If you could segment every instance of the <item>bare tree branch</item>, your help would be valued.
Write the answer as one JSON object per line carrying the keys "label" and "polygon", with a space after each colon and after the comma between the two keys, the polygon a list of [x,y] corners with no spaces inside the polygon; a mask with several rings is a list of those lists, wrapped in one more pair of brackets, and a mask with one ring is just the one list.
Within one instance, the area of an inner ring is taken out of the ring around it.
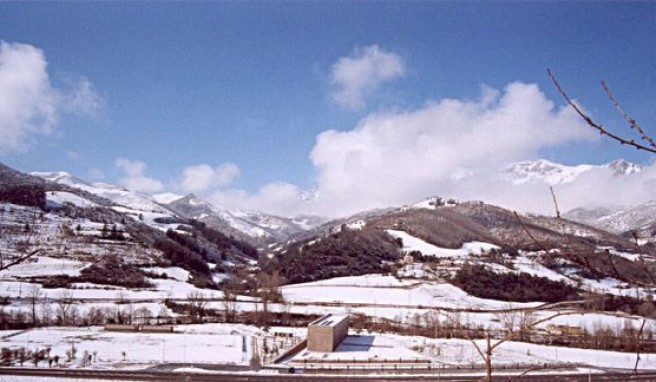
{"label": "bare tree branch", "polygon": [[635,120],[627,114],[615,99],[606,84],[605,81],[601,81],[601,85],[606,93],[611,102],[612,102],[617,110],[625,119],[628,123],[630,127],[636,131],[641,137],[642,140],[647,142],[651,147],[656,148],[656,142],[644,132],[644,130],[639,126]]}
{"label": "bare tree branch", "polygon": [[40,249],[36,249],[26,254],[24,254],[20,256],[12,261],[8,263],[4,263],[0,261],[0,271],[23,262],[36,255],[41,251]]}
{"label": "bare tree branch", "polygon": [[[601,135],[606,136],[618,142],[622,145],[626,145],[634,147],[638,150],[642,150],[656,154],[656,146],[651,138],[648,137],[641,128],[640,129],[633,119],[627,116],[628,120],[634,122],[634,124],[629,123],[634,130],[637,126],[641,139],[649,141],[650,147],[637,142],[632,139],[626,139],[620,136],[610,132],[603,127],[603,126],[596,123],[577,106],[565,92],[549,68],[547,72],[558,91],[567,102],[588,125],[599,132]],[[620,107],[621,113],[625,115]]]}

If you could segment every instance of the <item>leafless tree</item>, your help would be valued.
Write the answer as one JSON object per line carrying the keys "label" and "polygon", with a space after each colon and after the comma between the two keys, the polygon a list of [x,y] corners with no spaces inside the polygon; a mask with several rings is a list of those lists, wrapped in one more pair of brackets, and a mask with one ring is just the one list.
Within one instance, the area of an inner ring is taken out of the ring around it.
{"label": "leafless tree", "polygon": [[4,251],[0,250],[0,271],[5,270],[11,267],[24,262],[42,252],[40,248],[35,248],[35,234],[38,230],[36,224],[38,217],[36,212],[31,215],[30,220],[25,222],[24,228],[20,228],[21,233],[18,229],[11,230],[4,228],[0,223],[0,239],[4,239],[5,243],[12,246],[13,251]]}
{"label": "leafless tree", "polygon": [[75,315],[74,309],[74,304],[72,292],[69,290],[63,290],[59,296],[56,301],[56,312],[57,320],[60,325],[66,325],[71,324]]}
{"label": "leafless tree", "polygon": [[262,304],[262,310],[259,316],[260,324],[267,326],[269,319],[268,315],[270,302],[282,302],[282,296],[279,289],[282,282],[279,272],[276,270],[271,273],[261,272],[257,275],[258,287],[258,295]]}
{"label": "leafless tree", "polygon": [[[601,80],[601,85],[607,97],[617,111],[627,123],[629,128],[639,139],[639,141],[633,138],[628,138],[610,131],[601,124],[594,121],[591,117],[584,113],[578,105],[572,101],[571,97],[567,94],[551,70],[549,68],[547,72],[557,90],[566,101],[571,108],[583,119],[588,126],[595,130],[600,134],[607,137],[621,145],[632,147],[638,150],[656,154],[656,140],[645,131],[637,122],[633,117],[628,114],[616,99],[607,85],[605,81]],[[640,359],[640,352],[642,341],[642,337],[646,319],[643,319],[642,323],[635,336],[636,360],[633,372],[637,372]],[[645,285],[651,287],[656,286],[656,279],[652,276],[651,285]],[[641,255],[640,260],[645,270],[647,268]],[[554,203],[557,206],[555,195],[552,189],[552,194],[554,197]],[[651,271],[645,273],[651,276]],[[617,272],[617,276],[622,276]],[[636,238],[636,247],[638,247]]]}
{"label": "leafless tree", "polygon": [[201,292],[192,292],[187,295],[188,304],[189,308],[189,315],[192,321],[193,322],[198,323],[202,322],[206,314],[207,301],[207,297]]}
{"label": "leafless tree", "polygon": [[40,285],[36,284],[32,284],[29,291],[28,290],[27,300],[31,308],[31,314],[32,324],[35,325],[37,324],[37,305],[42,302],[43,294]]}
{"label": "leafless tree", "polygon": [[[505,329],[502,334],[498,334],[498,332],[491,328],[484,329],[480,331],[484,344],[482,347],[471,329],[463,325],[460,316],[453,312],[437,311],[443,316],[467,339],[471,342],[479,356],[483,359],[485,367],[485,374],[484,381],[488,382],[492,381],[493,367],[493,352],[501,345],[506,342],[517,340],[526,335],[538,325],[551,320],[557,317],[580,312],[566,311],[558,311],[547,316],[538,319],[536,315],[538,308],[527,308],[523,309],[516,309],[512,312],[505,312],[500,314],[508,317],[503,323]],[[546,310],[547,306],[539,308]]]}
{"label": "leafless tree", "polygon": [[222,289],[224,297],[222,302],[224,313],[224,318],[226,322],[235,322],[237,314],[237,301],[236,297],[230,289],[226,286]]}

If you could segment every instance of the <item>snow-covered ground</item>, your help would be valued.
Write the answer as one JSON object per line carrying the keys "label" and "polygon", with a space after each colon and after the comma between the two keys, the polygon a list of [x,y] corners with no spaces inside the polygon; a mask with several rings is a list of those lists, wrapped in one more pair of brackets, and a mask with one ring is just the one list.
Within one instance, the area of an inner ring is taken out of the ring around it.
{"label": "snow-covered ground", "polygon": [[[141,368],[160,363],[202,363],[247,365],[253,354],[255,343],[261,353],[264,339],[271,345],[277,342],[272,333],[289,331],[298,336],[304,336],[304,331],[291,328],[273,328],[267,333],[255,327],[235,324],[176,325],[173,333],[114,332],[98,327],[83,328],[49,327],[17,332],[0,332],[0,346],[11,348],[24,347],[28,350],[50,349],[50,356],[59,355],[62,364],[72,367],[80,367],[82,354],[91,354],[96,360],[88,367],[99,368]],[[407,336],[367,332],[356,333],[352,331],[334,353],[320,353],[304,350],[289,361],[289,365],[298,366],[307,363],[312,367],[341,363],[368,360],[372,363],[395,362],[399,360],[419,363],[437,368],[446,368],[482,366],[483,362],[470,341],[461,339],[434,339],[417,336]],[[635,353],[593,350],[541,345],[509,341],[499,346],[493,353],[493,367],[522,367],[576,363],[591,367],[632,369],[635,362]],[[656,369],[656,354],[642,354],[639,369]],[[71,361],[65,356],[74,346],[77,357]],[[484,340],[479,340],[478,345],[485,348]],[[45,361],[39,366],[46,367]]]}
{"label": "snow-covered ground", "polygon": [[9,277],[27,277],[50,276],[64,275],[69,276],[79,276],[81,271],[92,263],[78,261],[69,259],[56,258],[45,256],[39,256],[1,271],[0,272],[0,279],[5,279]]}
{"label": "snow-covered ground", "polygon": [[524,255],[516,258],[514,262],[514,267],[517,273],[526,273],[535,276],[547,278],[553,281],[562,282],[572,285],[576,284],[576,282],[569,278],[544,266],[533,260]]}
{"label": "snow-covered ground", "polygon": [[[540,303],[511,303],[495,300],[478,298],[470,295],[453,285],[448,283],[424,282],[409,285],[405,284],[393,285],[390,276],[378,276],[371,275],[367,277],[362,276],[349,278],[344,278],[284,286],[280,289],[287,302],[323,302],[327,303],[342,302],[352,304],[385,304],[395,306],[413,306],[472,309],[505,309],[509,307],[533,307]],[[375,280],[380,277],[380,284],[376,285]],[[366,284],[360,284],[361,279]]]}
{"label": "snow-covered ground", "polygon": [[331,353],[316,352],[305,350],[298,354],[289,361],[289,364],[297,364],[299,365],[316,362],[347,362],[368,361],[372,363],[389,362],[393,362],[402,359],[405,361],[415,361],[429,363],[430,359],[412,350],[396,339],[390,336],[366,334],[360,335],[352,335],[346,337],[340,345]]}
{"label": "snow-covered ground", "polygon": [[56,208],[61,206],[65,203],[69,203],[79,207],[87,208],[96,206],[96,203],[89,200],[68,192],[53,191],[51,192],[47,192],[46,195],[47,204],[51,207],[55,207]]}
{"label": "snow-covered ground", "polygon": [[[12,348],[24,347],[28,350],[51,349],[50,356],[59,355],[63,362],[75,367],[85,352],[96,355],[96,364],[112,365],[121,364],[134,364],[139,365],[166,362],[178,362],[228,364],[248,364],[252,350],[252,337],[260,333],[259,329],[242,325],[216,324],[218,325],[188,326],[177,326],[174,333],[132,332],[121,332],[107,331],[100,327],[79,328],[61,327],[53,327],[33,329],[12,336],[1,338],[0,346]],[[67,362],[66,353],[74,346],[77,350],[77,359]]]}
{"label": "snow-covered ground", "polygon": [[407,252],[418,251],[427,256],[455,258],[466,256],[472,254],[480,254],[485,251],[488,251],[492,249],[498,249],[499,247],[490,243],[474,242],[464,243],[462,247],[458,249],[452,249],[439,247],[426,242],[425,241],[410,235],[404,231],[392,230],[387,230],[385,231],[393,237],[402,239],[403,243],[402,251]]}
{"label": "snow-covered ground", "polygon": [[399,279],[393,276],[376,274],[367,274],[369,275],[353,276],[339,277],[317,281],[312,283],[302,284],[296,284],[299,285],[335,286],[383,287],[405,287],[416,284],[417,282]]}
{"label": "snow-covered ground", "polygon": [[144,267],[143,270],[147,272],[155,274],[161,276],[165,276],[174,279],[178,281],[186,282],[189,278],[190,272],[179,267]]}

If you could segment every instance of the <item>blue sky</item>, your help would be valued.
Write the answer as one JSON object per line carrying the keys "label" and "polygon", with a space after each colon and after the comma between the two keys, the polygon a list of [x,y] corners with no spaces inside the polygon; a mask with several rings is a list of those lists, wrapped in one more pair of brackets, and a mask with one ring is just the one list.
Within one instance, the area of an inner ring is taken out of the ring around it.
{"label": "blue sky", "polygon": [[[568,90],[597,120],[620,132],[624,127],[597,83],[604,78],[624,107],[654,135],[656,130],[656,3],[652,2],[218,2],[82,2],[4,3],[0,3],[0,40],[5,41],[5,53],[20,43],[37,49],[47,63],[47,86],[59,101],[51,101],[58,118],[47,126],[22,130],[21,141],[3,151],[0,160],[23,171],[68,171],[84,178],[144,187],[144,191],[196,191],[220,203],[259,207],[292,203],[287,196],[309,192],[338,196],[360,179],[369,183],[379,180],[354,173],[353,179],[341,179],[342,165],[330,162],[331,157],[359,157],[329,150],[325,145],[349,146],[348,138],[385,147],[379,151],[394,154],[388,142],[368,141],[356,133],[371,119],[417,113],[447,98],[470,103],[482,98],[482,85],[498,91],[502,100],[509,83],[536,84],[539,93],[558,107],[564,105],[545,73],[551,67]],[[619,157],[646,164],[652,157],[583,135],[552,131],[563,139],[509,147],[493,140],[489,144],[515,153],[492,161],[496,166],[507,160],[546,158],[568,164],[603,163]],[[378,198],[375,203],[396,203],[406,191],[408,199],[426,191],[426,184],[409,193],[406,188]],[[406,160],[398,175],[425,165],[448,168],[445,163]],[[389,164],[361,159],[362,174],[385,171]],[[450,161],[449,174],[477,168],[479,162]],[[185,169],[199,165],[195,178],[200,184],[183,186]],[[327,131],[343,134],[339,140],[318,139]],[[337,79],[339,63],[344,63],[344,78]],[[371,205],[355,202],[344,211]],[[358,73],[357,62],[371,64]],[[432,183],[440,193],[440,181],[437,176]],[[470,147],[463,145],[459,151],[465,157]],[[21,129],[14,124],[0,128]]]}

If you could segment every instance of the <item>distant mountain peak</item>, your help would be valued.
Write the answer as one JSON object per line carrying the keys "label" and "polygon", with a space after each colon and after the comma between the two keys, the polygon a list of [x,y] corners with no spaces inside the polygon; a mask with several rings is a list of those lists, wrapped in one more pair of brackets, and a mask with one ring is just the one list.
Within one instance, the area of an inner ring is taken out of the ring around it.
{"label": "distant mountain peak", "polygon": [[67,172],[61,171],[56,172],[31,172],[30,175],[34,176],[50,181],[61,184],[65,184],[70,186],[83,185],[90,186],[91,184]]}
{"label": "distant mountain peak", "polygon": [[623,159],[619,159],[612,161],[605,166],[609,168],[616,174],[619,175],[625,175],[637,173],[643,170],[643,166],[629,162]]}
{"label": "distant mountain peak", "polygon": [[258,244],[271,241],[282,240],[293,234],[310,229],[324,221],[319,219],[310,217],[295,219],[280,217],[257,211],[223,209],[191,193],[168,204],[165,205],[174,211],[187,217],[196,219],[209,225],[239,234],[244,239],[254,241]]}
{"label": "distant mountain peak", "polygon": [[541,159],[534,161],[524,161],[515,163],[508,166],[504,171],[504,175],[514,184],[520,184],[537,181],[543,182],[552,185],[563,184],[573,182],[580,176],[592,170],[609,169],[616,175],[627,175],[636,173],[641,171],[643,167],[639,165],[631,163],[623,159],[618,159],[603,165],[591,165],[587,164],[573,165],[574,166],[555,163],[545,159]]}
{"label": "distant mountain peak", "polygon": [[157,203],[164,204],[168,204],[177,200],[183,198],[183,196],[178,194],[167,192],[163,192],[165,193],[161,193],[152,195],[153,201],[154,199]]}

